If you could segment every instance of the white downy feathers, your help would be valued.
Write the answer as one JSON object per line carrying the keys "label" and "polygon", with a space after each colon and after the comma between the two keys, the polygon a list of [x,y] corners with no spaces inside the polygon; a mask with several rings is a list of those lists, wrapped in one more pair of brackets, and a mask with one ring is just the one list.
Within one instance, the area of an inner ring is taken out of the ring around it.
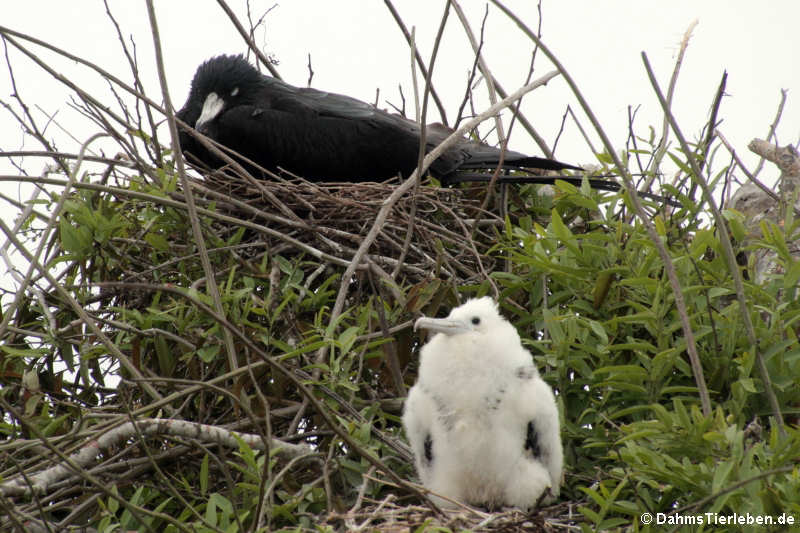
{"label": "white downy feathers", "polygon": [[[533,507],[548,488],[550,500],[558,495],[562,472],[563,457],[557,408],[552,390],[540,377],[530,354],[522,345],[516,329],[499,314],[496,304],[488,297],[470,300],[453,310],[446,319],[419,318],[414,327],[437,332],[422,349],[417,383],[411,389],[405,404],[403,423],[414,454],[417,469],[424,486],[433,492],[461,502],[490,507],[513,506],[524,509]],[[436,498],[438,504],[447,505],[446,500]]]}

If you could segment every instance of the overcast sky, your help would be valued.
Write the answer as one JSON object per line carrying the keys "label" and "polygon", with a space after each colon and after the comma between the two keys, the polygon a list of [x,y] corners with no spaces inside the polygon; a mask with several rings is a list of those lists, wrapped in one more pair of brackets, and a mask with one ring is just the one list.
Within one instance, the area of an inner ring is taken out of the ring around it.
{"label": "overcast sky", "polygon": [[[745,148],[752,138],[765,137],[779,102],[781,88],[790,91],[777,136],[780,144],[797,143],[800,136],[800,73],[795,56],[800,47],[800,0],[771,0],[759,3],[741,0],[543,0],[542,38],[574,78],[617,149],[623,149],[628,133],[628,106],[640,106],[635,131],[647,137],[649,125],[660,131],[662,114],[644,70],[639,53],[646,51],[663,87],[668,83],[682,36],[694,20],[698,20],[680,75],[673,108],[686,136],[697,140],[724,69],[729,72],[727,95],[720,110],[721,129],[751,168],[758,159]],[[311,86],[374,102],[378,90],[380,107],[401,103],[398,85],[402,85],[411,112],[411,73],[408,46],[384,3],[378,0],[251,0],[250,12],[253,19],[265,18],[255,40],[263,52],[279,61],[278,69],[285,80],[298,86],[307,84],[309,54],[314,74]],[[4,1],[0,25],[31,35],[91,61],[130,83],[132,78],[113,27],[100,0]],[[183,106],[194,71],[202,61],[220,53],[242,53],[247,47],[215,0],[155,0],[170,91],[175,108]],[[69,106],[71,93],[9,44],[7,51],[17,90],[46,134],[61,151],[76,152],[81,144],[100,129]],[[533,45],[498,9],[489,6],[482,52],[495,75],[509,92],[524,84]],[[445,103],[450,121],[457,114],[474,54],[456,17],[451,14],[434,70],[434,83]],[[108,0],[125,38],[135,42],[142,81],[151,99],[161,102],[146,6],[142,0]],[[566,82],[558,78],[527,96],[522,109],[551,147],[567,105],[578,108]],[[406,26],[416,28],[418,47],[427,64],[445,1],[441,0],[394,0]],[[31,45],[48,64],[115,109],[116,101],[101,78],[85,68]],[[0,151],[41,150],[40,144],[22,134],[21,128],[5,108],[0,108]],[[573,164],[594,163],[593,154],[572,123],[567,124],[555,157]],[[507,0],[507,5],[533,29],[538,25],[537,2],[525,0]],[[479,32],[486,4],[477,0],[461,0],[472,27]],[[515,128],[509,147],[536,155],[541,152],[523,129]],[[7,65],[0,69],[0,100],[18,110]],[[25,201],[31,193],[14,183],[0,183],[2,193]],[[28,173],[39,176],[48,160],[28,157],[21,164]],[[246,1],[227,0],[247,27]],[[121,151],[106,140],[91,145],[110,157]],[[17,211],[1,201],[0,214],[9,225]],[[552,68],[541,54],[535,63],[537,77]],[[779,173],[769,164],[760,178],[772,184]],[[0,174],[18,174],[5,158],[0,158]],[[2,273],[0,286],[14,286],[8,274]],[[577,113],[585,128],[592,131],[582,113]],[[432,107],[429,122],[439,119]],[[169,139],[162,125],[161,141]],[[592,133],[594,146],[601,145]]]}
{"label": "overcast sky", "polygon": [[[795,52],[800,49],[800,35],[795,26],[800,17],[800,1],[776,0],[761,3],[739,0],[607,0],[543,0],[542,38],[575,79],[616,146],[623,149],[627,131],[627,106],[641,106],[636,131],[646,136],[649,124],[660,130],[661,113],[641,62],[640,53],[646,51],[663,87],[668,82],[682,36],[694,19],[698,20],[678,81],[674,109],[688,137],[698,137],[724,69],[729,73],[727,94],[721,109],[722,130],[750,164],[757,160],[745,148],[752,138],[765,136],[784,88],[790,92],[777,138],[781,144],[796,143],[800,135],[797,94],[800,84],[800,69],[796,68]],[[286,0],[282,2],[251,0],[251,17],[266,19],[255,40],[265,53],[280,61],[277,67],[286,81],[300,86],[307,83],[309,53],[314,73],[313,87],[372,101],[380,90],[380,107],[401,103],[397,84],[402,84],[409,107],[412,93],[408,47],[384,3],[377,0]],[[0,24],[45,40],[92,61],[127,81],[132,78],[102,2],[85,0],[77,2],[29,0],[5,3]],[[156,0],[169,86],[175,107],[184,103],[192,76],[199,63],[215,54],[244,52],[246,47],[216,1]],[[99,129],[68,108],[69,92],[9,45],[9,53],[19,92],[38,118],[55,113],[58,123],[82,142]],[[533,44],[499,11],[490,5],[483,50],[488,63],[509,93],[524,83]],[[474,55],[454,14],[449,21],[441,51],[434,68],[434,79],[452,120],[460,103]],[[161,101],[145,4],[130,0],[108,0],[125,36],[135,40],[143,82],[152,98]],[[568,86],[559,78],[525,98],[524,112],[551,145],[567,105],[578,108]],[[416,27],[418,46],[427,63],[444,2],[429,0],[394,0],[408,28]],[[114,100],[96,74],[45,52],[42,56],[66,75],[112,105]],[[592,153],[570,123],[555,155],[563,161],[580,164],[593,163]],[[0,150],[41,149],[30,139],[24,140],[19,127],[4,109],[0,109]],[[510,0],[506,4],[534,29],[538,22],[536,1]],[[474,0],[461,0],[474,29],[478,33],[486,3]],[[511,137],[512,149],[540,153],[520,127]],[[51,124],[46,132],[62,150],[75,150],[77,145]],[[8,68],[0,72],[0,99],[13,104]],[[228,1],[246,24],[246,2]],[[552,68],[542,56],[536,63],[537,76]],[[24,166],[36,174],[43,165],[41,161],[28,159]],[[6,173],[10,166],[0,160],[0,171]]]}

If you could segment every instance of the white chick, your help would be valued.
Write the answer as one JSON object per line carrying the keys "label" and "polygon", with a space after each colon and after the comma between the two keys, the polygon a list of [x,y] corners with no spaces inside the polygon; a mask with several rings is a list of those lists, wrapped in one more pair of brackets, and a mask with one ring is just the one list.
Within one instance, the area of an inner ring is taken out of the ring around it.
{"label": "white chick", "polygon": [[[417,469],[424,486],[435,493],[465,503],[493,508],[512,506],[524,509],[532,507],[549,488],[549,500],[558,496],[562,472],[563,456],[557,408],[552,390],[541,378],[515,328],[501,316],[494,301],[488,297],[471,300],[452,310],[447,319],[419,318],[413,327],[437,332],[422,349],[417,383],[410,390],[404,408],[403,423],[414,454]],[[434,496],[436,503],[451,507],[447,501]]]}

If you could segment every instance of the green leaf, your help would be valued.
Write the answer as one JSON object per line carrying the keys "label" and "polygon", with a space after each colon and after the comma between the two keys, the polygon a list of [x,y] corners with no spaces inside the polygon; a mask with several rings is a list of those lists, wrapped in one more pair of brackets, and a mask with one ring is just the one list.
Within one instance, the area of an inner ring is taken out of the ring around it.
{"label": "green leaf", "polygon": [[785,290],[792,289],[798,286],[798,281],[800,281],[800,261],[796,260],[792,260],[784,276],[784,286],[783,284]]}
{"label": "green leaf", "polygon": [[594,320],[587,320],[588,325],[589,323],[590,328],[600,340],[604,344],[608,344],[609,340],[604,327],[598,322]]}
{"label": "green leaf", "polygon": [[47,355],[48,351],[44,348],[32,348],[22,349],[11,346],[0,344],[0,350],[9,355],[15,357],[38,359],[39,358]]}
{"label": "green leaf", "polygon": [[574,237],[561,218],[559,212],[555,209],[551,209],[551,221],[550,226],[553,230],[555,234],[561,241],[565,243],[573,241]]}
{"label": "green leaf", "polygon": [[715,467],[714,475],[711,487],[711,494],[718,493],[726,482],[731,471],[734,465],[733,461],[725,461],[720,464],[718,463]]}
{"label": "green leaf", "polygon": [[599,524],[602,520],[602,517],[598,513],[587,507],[583,506],[578,506],[578,511],[595,524]]}
{"label": "green leaf", "polygon": [[207,345],[200,348],[196,351],[197,354],[204,363],[210,363],[215,360],[219,353],[221,348],[219,344],[210,344],[212,345]]}
{"label": "green leaf", "polygon": [[778,354],[786,353],[787,349],[791,346],[795,345],[798,341],[794,338],[788,338],[790,339],[785,339],[770,346],[764,351],[763,356],[764,360],[768,361]]}
{"label": "green leaf", "polygon": [[752,393],[756,393],[757,392],[752,378],[742,378],[737,381],[745,391]]}
{"label": "green leaf", "polygon": [[80,258],[84,257],[92,250],[92,237],[91,230],[84,226],[78,227],[74,226],[65,218],[61,218],[59,225],[61,245],[64,250]]}
{"label": "green leaf", "polygon": [[144,240],[149,244],[157,251],[161,252],[165,252],[169,250],[170,245],[168,240],[162,235],[157,233],[149,232],[144,236]]}
{"label": "green leaf", "polygon": [[114,483],[110,488],[111,494],[112,492],[112,497],[109,497],[107,507],[112,514],[116,514],[119,508],[118,493],[117,487]]}
{"label": "green leaf", "polygon": [[159,335],[154,338],[155,349],[159,365],[159,369],[162,376],[168,377],[172,377],[173,372],[177,363],[176,358],[170,350],[166,340],[163,336]]}
{"label": "green leaf", "polygon": [[648,378],[648,374],[646,370],[640,366],[634,365],[615,365],[598,368],[594,371],[595,375],[608,374],[610,378],[638,380],[645,380]]}
{"label": "green leaf", "polygon": [[201,494],[205,495],[208,490],[209,478],[209,456],[207,452],[204,456],[200,466],[200,490]]}
{"label": "green leaf", "polygon": [[738,217],[733,217],[728,221],[732,236],[736,241],[741,242],[745,241],[749,232],[742,222]]}
{"label": "green leaf", "polygon": [[342,354],[346,354],[349,353],[353,345],[357,339],[360,332],[361,328],[354,326],[350,326],[339,336],[338,341],[339,346]]}

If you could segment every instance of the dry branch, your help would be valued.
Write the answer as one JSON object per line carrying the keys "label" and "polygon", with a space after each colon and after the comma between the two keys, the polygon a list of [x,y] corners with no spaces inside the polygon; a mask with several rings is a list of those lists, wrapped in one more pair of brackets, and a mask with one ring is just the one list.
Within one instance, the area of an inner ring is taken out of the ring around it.
{"label": "dry branch", "polygon": [[[214,426],[186,421],[169,419],[152,419],[142,418],[132,422],[127,422],[84,444],[80,450],[69,456],[67,462],[58,464],[32,475],[28,474],[25,478],[17,477],[0,484],[0,493],[4,496],[15,496],[26,495],[32,492],[38,494],[45,493],[50,486],[80,470],[88,470],[100,454],[140,435],[147,437],[183,437],[201,442],[221,445],[236,449],[240,446],[240,440],[253,449],[265,450],[262,436],[241,433]],[[270,448],[289,458],[309,456],[315,453],[311,447],[303,444],[292,444],[273,438],[270,442]]]}
{"label": "dry branch", "polygon": [[797,186],[800,181],[800,156],[792,145],[788,145],[784,147],[779,147],[761,139],[753,139],[748,146],[749,149],[767,160],[773,162],[781,171],[781,175],[779,178],[780,188],[781,192],[790,192],[798,188]]}

